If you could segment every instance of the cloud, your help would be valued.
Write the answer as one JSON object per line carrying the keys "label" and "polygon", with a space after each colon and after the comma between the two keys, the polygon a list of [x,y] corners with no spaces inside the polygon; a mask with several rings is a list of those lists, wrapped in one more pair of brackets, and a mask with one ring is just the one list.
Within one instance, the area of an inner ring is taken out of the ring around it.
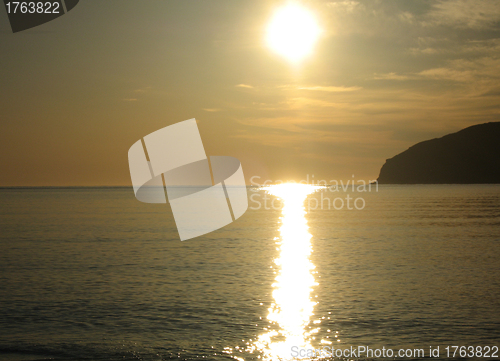
{"label": "cloud", "polygon": [[378,80],[397,80],[399,81],[406,80],[410,79],[410,77],[405,75],[400,75],[393,72],[391,72],[389,73],[379,74],[375,73],[373,79]]}
{"label": "cloud", "polygon": [[355,86],[351,87],[347,87],[339,86],[341,87],[333,86],[311,86],[307,87],[300,87],[297,89],[306,90],[316,91],[333,92],[345,92],[356,91],[362,89],[361,87]]}
{"label": "cloud", "polygon": [[488,39],[456,39],[442,38],[418,37],[418,46],[409,48],[409,54],[416,56],[421,55],[431,55],[440,54],[449,57],[467,55],[469,58],[471,55],[476,57],[490,55],[500,54],[500,39],[496,38]]}
{"label": "cloud", "polygon": [[236,87],[247,88],[253,89],[254,87],[250,85],[246,84],[240,84],[236,85]]}
{"label": "cloud", "polygon": [[422,54],[437,54],[441,52],[445,52],[444,49],[440,49],[428,47],[426,48],[411,48],[409,49],[409,53],[413,55]]}
{"label": "cloud", "polygon": [[144,94],[150,90],[151,90],[151,86],[146,86],[148,87],[145,87],[133,90],[133,94],[128,93],[130,97],[126,98],[123,98],[122,101],[131,102],[139,101],[139,98],[142,98]]}
{"label": "cloud", "polygon": [[424,21],[423,25],[444,25],[462,28],[479,29],[484,29],[492,27],[500,20],[500,1],[496,0],[484,0],[480,1],[474,0],[442,0],[434,4],[427,15],[428,20]]}
{"label": "cloud", "polygon": [[397,16],[399,20],[405,23],[413,24],[414,20],[414,15],[407,11],[404,11],[400,13]]}
{"label": "cloud", "polygon": [[352,13],[353,12],[359,7],[360,7],[360,3],[357,1],[347,0],[343,0],[345,1],[341,1],[331,2],[327,3],[326,6],[334,9]]}
{"label": "cloud", "polygon": [[472,40],[467,42],[462,48],[462,52],[472,53],[479,54],[500,54],[500,39],[488,39],[486,40]]}
{"label": "cloud", "polygon": [[[475,96],[485,93],[497,88],[500,81],[500,56],[496,53],[491,56],[484,56],[473,59],[453,59],[445,61],[443,65],[425,69],[404,75],[393,72],[387,73],[374,73],[373,80],[394,80],[398,81],[431,80],[441,81],[442,86],[449,87],[450,84],[445,82],[455,82],[455,90],[456,94]],[[470,46],[482,47],[484,44],[481,42]]]}
{"label": "cloud", "polygon": [[325,107],[337,107],[339,103],[319,99],[303,97],[298,97],[294,98],[291,98],[282,103],[285,104],[288,109],[292,109],[296,110],[297,109]]}
{"label": "cloud", "polygon": [[438,79],[451,80],[459,82],[479,82],[497,84],[500,78],[500,58],[496,57],[483,57],[473,60],[457,59],[449,62],[449,66],[445,67],[434,68],[422,71],[418,75],[429,78]]}
{"label": "cloud", "polygon": [[443,67],[439,68],[435,68],[422,71],[417,75],[427,78],[445,80],[450,80],[460,82],[469,82],[473,80],[473,73],[469,70],[462,70],[450,68]]}
{"label": "cloud", "polygon": [[144,93],[150,90],[151,90],[151,86],[146,86],[148,87],[140,88],[133,91],[136,93]]}

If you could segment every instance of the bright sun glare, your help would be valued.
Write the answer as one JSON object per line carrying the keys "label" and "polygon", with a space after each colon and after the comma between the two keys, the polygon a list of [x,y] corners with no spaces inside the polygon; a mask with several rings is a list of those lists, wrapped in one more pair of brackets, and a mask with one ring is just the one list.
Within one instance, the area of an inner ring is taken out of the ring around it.
{"label": "bright sun glare", "polygon": [[270,48],[279,54],[285,57],[292,62],[297,63],[303,59],[312,52],[314,46],[321,32],[316,20],[310,11],[296,4],[290,4],[277,11],[271,20],[267,29],[267,43]]}

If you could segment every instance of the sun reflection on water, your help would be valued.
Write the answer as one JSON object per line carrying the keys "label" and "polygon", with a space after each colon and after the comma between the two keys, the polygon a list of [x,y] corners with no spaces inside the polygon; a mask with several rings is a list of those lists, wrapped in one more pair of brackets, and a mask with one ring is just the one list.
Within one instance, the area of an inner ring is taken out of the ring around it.
{"label": "sun reflection on water", "polygon": [[323,187],[300,184],[281,184],[265,188],[269,193],[281,199],[283,203],[280,231],[280,237],[276,240],[279,247],[279,257],[275,259],[277,274],[273,288],[273,295],[274,301],[269,309],[268,318],[270,324],[265,333],[260,335],[250,348],[262,352],[264,360],[286,360],[291,359],[291,349],[293,345],[301,348],[312,348],[311,340],[319,330],[318,327],[307,329],[316,303],[312,299],[312,288],[317,285],[314,277],[315,267],[309,258],[312,251],[311,238],[305,216],[306,212],[304,202],[308,195]]}

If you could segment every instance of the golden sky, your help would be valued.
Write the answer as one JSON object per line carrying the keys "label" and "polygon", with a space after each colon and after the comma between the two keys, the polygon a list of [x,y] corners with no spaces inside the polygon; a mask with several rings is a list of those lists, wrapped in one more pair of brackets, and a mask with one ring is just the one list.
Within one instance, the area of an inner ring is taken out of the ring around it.
{"label": "golden sky", "polygon": [[265,44],[266,29],[273,15],[286,1],[227,0],[179,1],[110,0],[106,1],[82,1],[68,14],[36,28],[12,34],[3,6],[0,16],[0,186],[130,185],[127,155],[129,147],[141,137],[168,125],[196,117],[207,154],[234,156],[241,160],[247,181],[253,176],[274,180],[300,180],[313,175],[317,180],[376,179],[384,161],[420,141],[444,135],[474,124],[500,120],[500,2],[495,0],[391,1],[295,1],[315,16],[322,33],[311,54],[299,63],[293,63],[273,51]]}

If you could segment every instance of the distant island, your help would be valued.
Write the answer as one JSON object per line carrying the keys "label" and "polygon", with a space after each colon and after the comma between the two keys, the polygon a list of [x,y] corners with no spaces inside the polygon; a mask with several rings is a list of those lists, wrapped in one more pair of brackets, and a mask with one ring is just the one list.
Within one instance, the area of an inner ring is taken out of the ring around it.
{"label": "distant island", "polygon": [[381,169],[378,179],[379,184],[477,184],[500,183],[500,122],[491,122],[472,126],[451,134],[442,137],[421,142],[416,144],[405,151],[387,160]]}

